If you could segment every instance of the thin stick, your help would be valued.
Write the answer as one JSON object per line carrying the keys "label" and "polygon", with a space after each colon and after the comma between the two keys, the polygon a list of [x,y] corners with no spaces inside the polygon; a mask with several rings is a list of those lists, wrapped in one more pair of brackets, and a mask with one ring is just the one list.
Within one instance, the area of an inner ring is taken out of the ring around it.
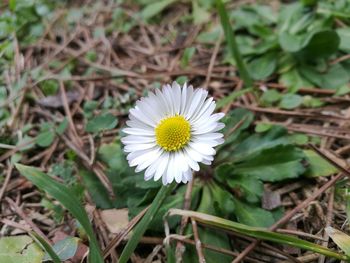
{"label": "thin stick", "polygon": [[206,263],[202,249],[201,241],[199,237],[198,229],[196,221],[192,218],[191,217],[191,221],[194,235],[195,243],[197,245],[195,245],[199,260],[199,263]]}
{"label": "thin stick", "polygon": [[7,187],[10,180],[11,175],[12,173],[13,167],[10,163],[8,166],[8,168],[4,182],[2,187],[0,191],[0,204],[2,199],[2,198],[5,192]]}

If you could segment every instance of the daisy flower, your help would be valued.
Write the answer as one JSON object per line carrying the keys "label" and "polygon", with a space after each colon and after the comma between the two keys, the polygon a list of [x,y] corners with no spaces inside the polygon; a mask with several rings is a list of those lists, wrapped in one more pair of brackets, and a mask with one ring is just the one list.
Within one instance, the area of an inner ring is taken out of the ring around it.
{"label": "daisy flower", "polygon": [[225,115],[222,113],[213,114],[216,105],[212,98],[207,98],[208,92],[203,89],[193,89],[193,87],[185,84],[182,88],[175,82],[171,85],[165,85],[162,90],[158,89],[154,93],[150,92],[148,96],[140,99],[136,102],[136,106],[129,111],[129,119],[126,123],[127,127],[122,130],[128,135],[120,139],[124,145],[124,151],[128,153],[127,158],[128,162],[131,167],[136,166],[135,172],[139,172],[145,170],[144,176],[146,181],[152,178],[156,181],[162,178],[163,185],[170,184],[174,180],[178,183],[182,182],[186,183],[192,179],[192,172],[200,170],[199,163],[210,165],[216,152],[214,147],[224,142],[223,134],[219,132],[225,125],[218,121]]}

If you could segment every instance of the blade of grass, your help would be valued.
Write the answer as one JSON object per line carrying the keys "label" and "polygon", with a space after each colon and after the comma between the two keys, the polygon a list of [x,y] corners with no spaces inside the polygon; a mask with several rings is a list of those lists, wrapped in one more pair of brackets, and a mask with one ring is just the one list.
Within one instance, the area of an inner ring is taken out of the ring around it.
{"label": "blade of grass", "polygon": [[216,5],[218,12],[220,16],[221,24],[228,44],[229,50],[236,62],[239,73],[241,76],[244,82],[245,87],[251,87],[253,84],[253,82],[245,64],[243,60],[236,41],[234,33],[230,24],[228,16],[224,5],[221,0],[216,0]]}
{"label": "blade of grass", "polygon": [[288,245],[315,252],[331,257],[342,260],[350,260],[347,256],[336,252],[327,248],[292,236],[278,233],[267,230],[267,229],[248,226],[246,225],[231,221],[218,217],[198,212],[191,211],[178,209],[170,209],[168,215],[172,216],[175,215],[190,217],[203,224],[231,231],[252,237]]}
{"label": "blade of grass", "polygon": [[133,234],[123,250],[121,255],[119,259],[119,263],[126,263],[135,249],[139,241],[147,229],[148,226],[151,221],[165,199],[171,192],[175,187],[177,183],[173,183],[172,185],[166,186],[163,185],[158,192],[156,196],[145,215],[144,216],[141,220],[136,226]]}
{"label": "blade of grass", "polygon": [[64,185],[56,181],[48,175],[33,167],[22,165],[17,163],[15,166],[23,176],[24,176],[39,188],[46,192],[61,203],[79,222],[89,237],[90,245],[89,263],[104,263],[99,247],[98,242],[95,236],[87,214],[83,207],[80,205],[80,201],[76,198],[74,193],[70,189]]}
{"label": "blade of grass", "polygon": [[51,258],[51,260],[55,263],[61,263],[61,261],[59,257],[55,252],[49,243],[48,243],[39,235],[34,232],[29,232],[30,236],[40,245],[44,248],[44,250],[48,253]]}
{"label": "blade of grass", "polygon": [[220,109],[225,106],[234,101],[239,97],[246,93],[253,91],[253,88],[246,88],[241,90],[235,91],[233,91],[230,95],[226,96],[223,98],[217,101],[217,105],[216,108],[217,110]]}

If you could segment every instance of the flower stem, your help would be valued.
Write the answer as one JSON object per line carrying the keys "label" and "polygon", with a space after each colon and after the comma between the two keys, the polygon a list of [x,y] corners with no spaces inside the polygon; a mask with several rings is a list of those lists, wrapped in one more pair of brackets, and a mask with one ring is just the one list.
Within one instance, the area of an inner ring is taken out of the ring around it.
{"label": "flower stem", "polygon": [[119,263],[127,263],[127,262],[131,255],[134,251],[139,241],[147,229],[147,228],[149,224],[152,220],[163,202],[165,199],[171,192],[175,187],[177,183],[172,183],[171,185],[165,186],[163,185],[160,189],[151,205],[146,213],[137,226],[135,227],[134,232],[132,236],[128,242],[123,250],[119,260]]}

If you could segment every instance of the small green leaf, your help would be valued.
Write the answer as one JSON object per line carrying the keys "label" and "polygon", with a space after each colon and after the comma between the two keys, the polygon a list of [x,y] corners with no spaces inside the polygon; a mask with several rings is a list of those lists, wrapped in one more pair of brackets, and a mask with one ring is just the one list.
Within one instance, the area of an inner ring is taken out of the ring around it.
{"label": "small green leaf", "polygon": [[297,94],[286,94],[282,96],[282,100],[280,101],[279,106],[284,109],[293,109],[298,107],[302,104],[303,100],[302,96],[301,96]]}
{"label": "small green leaf", "polygon": [[180,63],[182,68],[186,68],[189,64],[190,61],[195,53],[196,49],[195,47],[190,47],[185,49],[182,57]]}
{"label": "small green leaf", "polygon": [[167,7],[172,4],[176,0],[162,0],[160,1],[156,1],[147,5],[145,8],[143,8],[140,14],[143,19],[147,21],[148,20],[160,13]]}
{"label": "small green leaf", "polygon": [[257,80],[261,80],[266,78],[270,76],[275,71],[277,63],[277,54],[275,53],[268,53],[252,60],[247,66],[250,73],[253,79]]}
{"label": "small green leaf", "polygon": [[37,145],[41,146],[42,147],[47,147],[51,145],[54,140],[55,136],[55,133],[53,131],[49,130],[48,131],[44,131],[40,133],[39,134],[36,138],[35,140]]}
{"label": "small green leaf", "polygon": [[65,119],[57,126],[56,130],[57,134],[62,135],[64,133],[68,126],[68,120],[67,118],[63,118]]}
{"label": "small green leaf", "polygon": [[270,104],[276,102],[280,100],[282,96],[281,93],[276,90],[272,89],[264,92],[261,98],[262,102],[266,104]]}
{"label": "small green leaf", "polygon": [[328,176],[333,174],[337,172],[337,168],[336,168],[318,154],[311,150],[304,150],[304,152],[307,158],[308,164],[309,164],[307,169],[304,176],[311,177]]}
{"label": "small green leaf", "polygon": [[0,238],[0,262],[9,263],[41,263],[44,253],[39,246],[35,243],[31,237],[23,235],[16,236],[6,237]]}
{"label": "small green leaf", "polygon": [[95,117],[89,121],[88,122],[86,125],[85,129],[87,132],[96,133],[106,130],[115,128],[118,122],[117,118],[110,113],[106,113]]}

